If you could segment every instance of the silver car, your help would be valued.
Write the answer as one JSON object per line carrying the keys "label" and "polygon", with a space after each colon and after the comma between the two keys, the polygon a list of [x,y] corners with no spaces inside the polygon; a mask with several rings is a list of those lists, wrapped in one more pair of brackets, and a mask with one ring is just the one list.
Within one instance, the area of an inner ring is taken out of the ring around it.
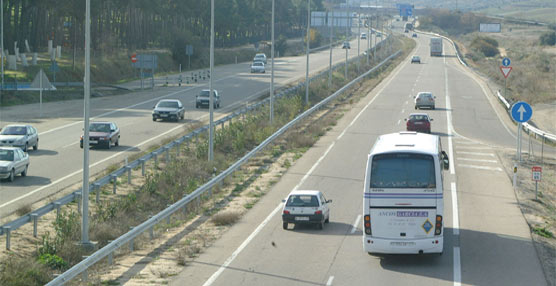
{"label": "silver car", "polygon": [[155,121],[158,119],[165,120],[172,120],[179,121],[179,119],[184,119],[185,108],[184,107],[180,100],[174,99],[167,99],[163,100],[160,100],[154,107],[152,114],[152,120]]}
{"label": "silver car", "polygon": [[251,66],[251,73],[265,73],[265,64],[263,62],[257,61],[258,62],[253,62]]}
{"label": "silver car", "polygon": [[435,96],[433,96],[431,92],[420,92],[414,97],[415,99],[415,109],[420,109],[424,107],[426,107],[434,110],[435,108]]}
{"label": "silver car", "polygon": [[38,133],[36,129],[30,125],[8,125],[3,128],[0,133],[0,146],[10,146],[22,148],[24,152],[27,152],[29,147],[33,147],[33,151],[38,149],[39,140]]}
{"label": "silver car", "polygon": [[255,62],[259,61],[265,63],[263,64],[267,64],[267,58],[265,54],[263,53],[258,53],[260,54],[256,54],[253,60],[253,62]]}
{"label": "silver car", "polygon": [[0,147],[0,179],[7,179],[11,182],[13,182],[14,178],[17,174],[21,174],[21,176],[26,176],[28,171],[29,163],[29,157],[27,153],[23,152],[21,148],[15,147]]}

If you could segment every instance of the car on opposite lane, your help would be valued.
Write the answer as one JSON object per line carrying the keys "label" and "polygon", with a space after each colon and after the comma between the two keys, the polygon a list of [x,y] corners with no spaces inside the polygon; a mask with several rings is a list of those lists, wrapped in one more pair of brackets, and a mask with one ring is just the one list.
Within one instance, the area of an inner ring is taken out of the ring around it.
{"label": "car on opposite lane", "polygon": [[[200,92],[196,97],[196,108],[205,107],[203,106],[209,107],[209,100],[210,90],[206,89]],[[213,106],[215,109],[220,107],[220,102],[221,102],[219,94],[217,90],[213,89],[214,93],[213,94]]]}
{"label": "car on opposite lane", "polygon": [[289,223],[293,223],[294,225],[301,224],[315,224],[319,229],[323,229],[324,223],[328,223],[330,218],[330,212],[329,205],[333,200],[326,200],[322,192],[314,190],[293,190],[283,202],[285,203],[282,211],[283,229],[287,229]]}
{"label": "car on opposite lane", "polygon": [[[112,122],[92,122],[89,126],[89,145],[96,146],[102,146],[110,150],[112,144],[115,146],[119,146],[120,130],[116,124]],[[80,140],[80,147],[83,148],[83,134]]]}
{"label": "car on opposite lane", "polygon": [[185,108],[184,107],[180,100],[174,99],[165,99],[159,101],[154,107],[152,114],[152,120],[155,121],[158,119],[165,120],[173,120],[177,121],[180,119],[184,119]]}
{"label": "car on opposite lane", "polygon": [[257,62],[259,61],[265,63],[263,64],[267,64],[267,58],[265,54],[263,53],[258,53],[260,54],[256,54],[253,60],[253,62]]}
{"label": "car on opposite lane", "polygon": [[419,63],[420,64],[421,62],[420,57],[416,55],[414,55],[413,57],[412,55],[411,64],[415,63]]}
{"label": "car on opposite lane", "polygon": [[365,33],[361,33],[360,38],[361,39],[367,39],[367,34]]}
{"label": "car on opposite lane", "polygon": [[417,38],[417,33],[413,33],[412,36],[412,37]]}
{"label": "car on opposite lane", "polygon": [[420,109],[424,107],[426,107],[434,110],[435,108],[435,96],[433,96],[431,92],[420,92],[414,97],[415,99],[415,109]]}
{"label": "car on opposite lane", "polygon": [[28,169],[30,163],[28,154],[18,147],[0,147],[0,179],[8,179],[8,181],[13,182],[17,174],[21,174],[23,177],[27,175]]}
{"label": "car on opposite lane", "polygon": [[21,148],[24,152],[27,152],[29,147],[33,147],[33,150],[38,150],[39,138],[37,130],[31,125],[21,125],[15,124],[13,125],[8,125],[3,128],[0,133],[0,146],[10,146],[17,147]]}
{"label": "car on opposite lane", "polygon": [[406,130],[409,131],[413,131],[430,134],[431,132],[431,122],[434,120],[427,115],[429,114],[423,113],[411,113],[408,118],[404,119],[406,122]]}
{"label": "car on opposite lane", "polygon": [[256,61],[258,62],[253,62],[251,66],[251,73],[265,73],[265,64],[261,61]]}

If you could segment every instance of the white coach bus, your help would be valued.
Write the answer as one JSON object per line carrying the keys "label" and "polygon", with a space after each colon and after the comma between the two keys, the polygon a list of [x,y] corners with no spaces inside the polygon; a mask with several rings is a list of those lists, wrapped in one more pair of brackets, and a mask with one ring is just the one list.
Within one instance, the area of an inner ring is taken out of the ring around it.
{"label": "white coach bus", "polygon": [[369,153],[365,177],[363,211],[364,225],[363,240],[364,250],[370,254],[377,253],[404,254],[443,253],[443,169],[449,169],[449,158],[442,149],[439,136],[413,132],[400,132],[380,136]]}

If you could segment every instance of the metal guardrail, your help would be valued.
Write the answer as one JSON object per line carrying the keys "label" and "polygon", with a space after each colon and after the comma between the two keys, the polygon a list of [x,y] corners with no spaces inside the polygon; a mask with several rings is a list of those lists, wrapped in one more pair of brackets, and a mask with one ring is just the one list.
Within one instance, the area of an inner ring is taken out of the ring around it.
{"label": "metal guardrail", "polygon": [[[213,187],[230,175],[256,154],[281,135],[290,128],[324,106],[355,84],[390,60],[398,56],[402,51],[398,51],[385,59],[379,64],[355,79],[334,93],[301,114],[285,125],[240,159],[233,164],[227,169],[191,193],[141,224],[135,227],[131,230],[92,254],[71,268],[48,283],[47,286],[58,285],[62,285],[75,277],[81,273],[86,273],[87,269],[104,258],[111,255],[117,249],[129,243],[133,243],[134,238],[140,235],[147,230],[153,229],[155,225],[162,221],[181,209],[186,208],[187,204],[199,198]],[[267,103],[269,99],[260,102]]]}
{"label": "metal guardrail", "polygon": [[463,59],[456,44],[449,38],[445,36],[439,34],[427,32],[415,29],[414,31],[418,32],[419,33],[428,35],[442,38],[448,41],[453,45],[455,50],[456,50],[456,55],[458,59],[459,62],[463,65],[467,67],[468,66],[466,62]]}
{"label": "metal guardrail", "polygon": [[[159,155],[164,154],[169,157],[169,150],[209,130],[207,125],[197,129],[146,155],[126,165],[96,181],[90,184],[89,188],[91,194],[95,194],[98,202],[100,194],[100,189],[107,184],[113,184],[113,194],[117,192],[116,184],[118,177],[128,174],[128,182],[131,178],[131,170],[139,166],[141,166],[143,176],[145,172],[145,163],[150,160],[157,160]],[[15,230],[28,223],[33,223],[33,233],[36,238],[37,234],[37,222],[39,218],[52,211],[55,210],[59,213],[60,207],[72,202],[77,201],[79,210],[80,206],[82,189],[80,188],[72,193],[18,218],[12,221],[0,226],[0,235],[6,234],[6,249],[10,249],[10,232]],[[214,126],[221,125],[237,117],[252,111],[267,103],[269,98],[263,100],[234,112],[214,122]],[[300,83],[292,87],[284,88],[274,96],[278,98],[290,93],[305,86],[305,83]],[[309,82],[322,77],[328,74],[328,69],[320,72],[309,79]],[[344,62],[340,62],[332,66],[333,70],[344,66]],[[378,49],[385,41],[382,41],[376,44]],[[358,59],[355,57],[347,61],[350,63]]]}

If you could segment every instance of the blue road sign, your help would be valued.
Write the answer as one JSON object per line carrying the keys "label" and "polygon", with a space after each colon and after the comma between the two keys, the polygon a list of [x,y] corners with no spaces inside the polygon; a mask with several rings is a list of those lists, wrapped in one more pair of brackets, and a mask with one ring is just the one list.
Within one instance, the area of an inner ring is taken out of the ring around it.
{"label": "blue road sign", "polygon": [[505,67],[506,67],[510,66],[511,62],[509,58],[508,57],[504,57],[502,61],[502,65]]}
{"label": "blue road sign", "polygon": [[513,119],[517,122],[521,123],[529,121],[531,119],[533,112],[531,107],[528,103],[521,101],[514,103],[511,109],[511,114]]}

